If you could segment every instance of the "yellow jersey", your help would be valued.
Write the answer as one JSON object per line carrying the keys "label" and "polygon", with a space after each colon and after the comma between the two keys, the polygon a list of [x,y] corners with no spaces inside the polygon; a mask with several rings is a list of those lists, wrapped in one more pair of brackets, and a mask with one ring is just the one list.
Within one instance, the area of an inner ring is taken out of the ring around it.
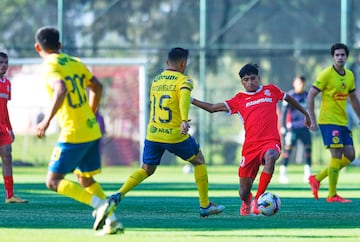
{"label": "yellow jersey", "polygon": [[183,108],[189,110],[190,106],[190,101],[188,106],[184,107],[180,105],[180,89],[187,89],[190,93],[193,88],[193,82],[191,78],[178,71],[166,70],[156,76],[152,83],[150,91],[150,115],[147,127],[146,139],[155,142],[174,143],[178,143],[183,141],[189,137],[189,134],[185,135],[181,134],[180,128],[182,121],[181,113]]}
{"label": "yellow jersey", "polygon": [[331,66],[322,71],[318,76],[316,80],[313,84],[315,88],[322,92],[322,99],[318,121],[319,124],[333,124],[343,126],[347,126],[348,120],[346,111],[347,99],[350,93],[355,91],[355,85],[354,76],[351,70],[345,68],[345,74],[341,75]]}
{"label": "yellow jersey", "polygon": [[52,54],[47,57],[42,64],[42,70],[46,83],[46,87],[51,99],[53,95],[53,89],[52,87],[54,82],[63,81],[66,86],[66,96],[62,105],[55,115],[61,129],[58,141],[60,142],[73,143],[82,143],[92,141],[100,138],[101,134],[99,126],[94,114],[89,104],[88,99],[87,88],[93,75],[79,59],[62,53],[58,54]]}

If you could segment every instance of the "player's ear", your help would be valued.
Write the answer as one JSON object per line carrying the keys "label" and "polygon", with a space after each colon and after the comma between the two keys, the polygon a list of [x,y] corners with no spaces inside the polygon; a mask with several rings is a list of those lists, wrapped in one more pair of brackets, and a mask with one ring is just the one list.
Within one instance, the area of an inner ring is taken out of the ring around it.
{"label": "player's ear", "polygon": [[37,41],[34,45],[35,50],[38,52],[40,52],[41,51],[41,47],[39,43]]}

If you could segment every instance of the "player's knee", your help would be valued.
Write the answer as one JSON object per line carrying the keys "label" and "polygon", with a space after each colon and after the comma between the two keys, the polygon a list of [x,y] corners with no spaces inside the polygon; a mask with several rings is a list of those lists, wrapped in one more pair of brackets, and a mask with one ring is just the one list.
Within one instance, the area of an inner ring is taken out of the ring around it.
{"label": "player's knee", "polygon": [[58,182],[52,179],[47,179],[46,182],[46,187],[51,190],[56,191],[57,191],[58,183]]}
{"label": "player's knee", "polygon": [[195,159],[193,159],[189,161],[192,165],[197,166],[197,165],[201,165],[205,164],[205,160],[204,157],[200,151],[194,158]]}

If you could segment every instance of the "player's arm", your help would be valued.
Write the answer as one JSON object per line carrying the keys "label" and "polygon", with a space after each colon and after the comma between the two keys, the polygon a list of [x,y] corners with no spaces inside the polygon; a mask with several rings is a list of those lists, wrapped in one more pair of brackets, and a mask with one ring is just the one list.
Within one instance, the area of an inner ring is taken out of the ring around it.
{"label": "player's arm", "polygon": [[228,108],[226,107],[225,103],[218,103],[214,104],[198,100],[194,98],[192,100],[192,104],[211,113],[218,112],[229,112]]}
{"label": "player's arm", "polygon": [[191,91],[190,89],[186,87],[182,87],[180,90],[179,105],[181,120],[182,120],[181,127],[181,134],[187,134],[189,130],[190,126],[188,123],[190,121],[188,118],[189,111],[190,107],[191,97]]}
{"label": "player's arm", "polygon": [[37,137],[41,138],[41,137],[45,136],[45,133],[52,119],[55,115],[63,103],[66,96],[66,88],[65,83],[61,80],[60,80],[53,83],[53,92],[52,101],[51,105],[50,110],[45,116],[43,120],[39,123],[37,127],[36,132]]}
{"label": "player's arm", "polygon": [[95,113],[98,108],[102,94],[103,88],[103,86],[98,79],[94,76],[93,76],[90,81],[90,85],[88,86],[90,90],[89,93],[89,104],[91,107],[94,113]]}
{"label": "player's arm", "polygon": [[311,125],[311,121],[310,116],[306,109],[291,96],[287,94],[285,98],[286,101],[291,105],[302,113],[305,117],[305,125],[306,127],[310,127]]}
{"label": "player's arm", "polygon": [[357,116],[360,121],[360,103],[355,91],[355,90],[349,93],[350,101],[351,105]]}
{"label": "player's arm", "polygon": [[310,116],[311,122],[310,130],[315,131],[318,129],[316,120],[315,111],[315,98],[320,92],[318,89],[313,86],[314,87],[311,87],[308,93],[307,97],[307,101],[308,111]]}

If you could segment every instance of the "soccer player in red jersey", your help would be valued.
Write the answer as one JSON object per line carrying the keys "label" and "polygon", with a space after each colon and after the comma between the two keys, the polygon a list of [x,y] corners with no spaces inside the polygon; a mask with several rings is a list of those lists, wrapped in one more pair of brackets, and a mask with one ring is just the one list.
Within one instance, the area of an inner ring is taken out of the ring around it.
{"label": "soccer player in red jersey", "polygon": [[[274,170],[276,160],[280,157],[281,147],[280,136],[278,130],[278,119],[276,111],[277,102],[284,100],[301,112],[305,117],[304,123],[308,128],[311,124],[309,114],[296,100],[273,84],[265,85],[261,85],[258,67],[256,64],[249,63],[241,68],[239,74],[242,84],[246,92],[239,92],[232,98],[221,103],[211,104],[194,98],[191,103],[211,113],[216,112],[227,112],[230,114],[238,114],[243,122],[245,131],[245,141],[242,148],[242,160],[239,167],[238,174],[240,178],[240,183],[239,194],[242,201],[242,205],[240,209],[240,216],[246,216],[252,214],[260,214],[257,205],[257,200],[266,190],[271,180]],[[260,176],[257,192],[253,200],[251,191],[252,186],[259,170],[260,164],[264,166]]]}
{"label": "soccer player in red jersey", "polygon": [[4,181],[5,193],[5,203],[27,203],[28,201],[20,198],[14,195],[13,169],[12,168],[12,149],[11,145],[15,138],[12,128],[9,116],[7,105],[8,102],[11,98],[11,84],[9,80],[4,76],[8,68],[8,57],[6,53],[0,51],[0,154],[2,161],[2,173]]}

